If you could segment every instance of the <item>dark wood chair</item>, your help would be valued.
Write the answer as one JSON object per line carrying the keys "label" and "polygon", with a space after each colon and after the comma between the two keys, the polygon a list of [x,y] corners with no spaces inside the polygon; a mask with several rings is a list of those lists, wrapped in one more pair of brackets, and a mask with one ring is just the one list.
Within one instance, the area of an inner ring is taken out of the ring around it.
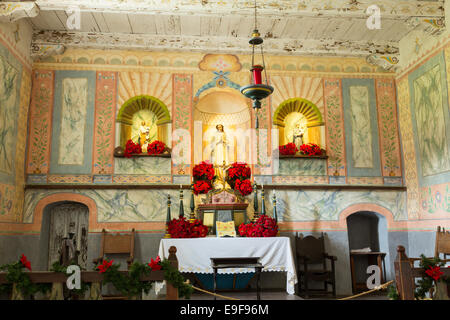
{"label": "dark wood chair", "polygon": [[[298,295],[301,295],[303,290],[305,295],[305,298],[309,298],[310,293],[325,294],[332,294],[335,298],[336,294],[335,265],[336,257],[328,255],[325,251],[324,235],[322,233],[320,237],[316,238],[312,236],[305,237],[296,235],[295,239],[296,243],[297,272],[299,276],[298,287]],[[309,289],[308,282],[311,281],[323,282],[324,286],[324,289]],[[331,269],[327,268],[327,258],[331,263]],[[332,291],[328,291],[328,285],[332,285]],[[315,265],[314,268],[309,269],[309,265]],[[302,286],[302,282],[304,286],[304,290]],[[318,268],[317,265],[321,265]]]}
{"label": "dark wood chair", "polygon": [[[116,233],[116,234],[108,232],[104,229],[102,231],[101,243],[100,252],[100,257],[93,260],[94,265],[102,264],[105,257],[105,255],[113,255],[124,254],[128,255],[127,262],[127,269],[129,269],[131,265],[134,261],[135,241],[135,229],[133,228],[131,232],[123,233]],[[123,300],[127,298],[119,295],[103,295],[103,299],[108,300]]]}
{"label": "dark wood chair", "polygon": [[[439,258],[444,262],[446,263],[450,262],[450,259],[447,259],[447,256],[450,256],[450,232],[445,230],[445,228],[441,228],[439,225],[437,228],[435,244],[435,252],[434,257]],[[414,267],[414,263],[421,260],[421,258],[408,258],[411,263],[412,267]]]}

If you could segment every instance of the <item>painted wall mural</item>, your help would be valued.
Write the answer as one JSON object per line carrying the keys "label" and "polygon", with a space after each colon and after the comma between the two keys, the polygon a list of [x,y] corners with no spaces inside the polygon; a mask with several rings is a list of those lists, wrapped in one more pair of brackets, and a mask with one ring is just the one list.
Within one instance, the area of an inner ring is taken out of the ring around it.
{"label": "painted wall mural", "polygon": [[449,61],[448,48],[442,48],[422,59],[420,63],[397,80],[400,131],[401,135],[405,183],[408,189],[407,196],[408,219],[428,220],[432,221],[436,219],[448,219],[450,196],[450,179],[448,163],[449,138],[449,119],[448,82],[444,61]]}
{"label": "painted wall mural", "polygon": [[92,170],[93,136],[94,130],[94,110],[96,73],[91,71],[55,71],[55,89],[53,114],[50,174],[90,174]]}
{"label": "painted wall mural", "polygon": [[[172,217],[178,216],[179,211],[178,190],[52,190],[28,190],[25,195],[24,218],[24,223],[32,223],[35,206],[40,200],[50,195],[65,192],[84,195],[94,200],[97,207],[97,222],[134,222],[165,221],[167,210],[167,194],[171,195],[172,204],[171,209]],[[354,204],[373,203],[384,207],[393,213],[393,219],[397,221],[406,220],[406,198],[404,192],[381,191],[356,191],[348,192],[340,190],[330,190],[326,191],[276,191],[278,220],[287,222],[320,220],[325,221],[335,221],[339,219],[339,214],[346,208]],[[271,199],[273,190],[266,193],[266,210],[272,212],[272,204],[267,199]],[[188,213],[189,202],[184,201],[184,210]]]}
{"label": "painted wall mural", "polygon": [[351,135],[353,150],[351,157],[355,168],[369,168],[373,167],[373,153],[371,148],[372,142],[372,134],[369,107],[368,89],[364,86],[352,86],[349,88],[350,92],[350,113],[352,130]]}
{"label": "painted wall mural", "polygon": [[62,82],[62,101],[61,122],[59,140],[59,151],[58,164],[65,165],[79,165],[83,164],[84,156],[83,150],[84,148],[84,131],[86,123],[87,105],[87,78],[65,78]]}
{"label": "painted wall mural", "polygon": [[0,173],[4,176],[3,181],[7,177],[12,178],[8,181],[13,181],[14,177],[15,153],[15,142],[17,134],[17,125],[18,107],[20,99],[20,88],[22,69],[20,65],[5,48],[0,46],[0,77],[2,80],[0,83],[0,144]]}
{"label": "painted wall mural", "polygon": [[0,222],[17,222],[21,220],[23,211],[24,177],[25,150],[27,135],[27,121],[28,109],[31,87],[30,73],[27,65],[24,65],[22,57],[17,55],[17,51],[0,37],[0,148]]}
{"label": "painted wall mural", "polygon": [[445,182],[445,180],[439,179],[436,175],[442,173],[447,173],[443,179],[448,179],[450,176],[450,136],[449,113],[447,92],[445,74],[445,66],[443,52],[430,59],[410,74],[409,78],[413,124],[415,131],[415,137],[419,162],[419,181],[422,186],[430,183]]}
{"label": "painted wall mural", "polygon": [[379,136],[374,79],[343,79],[342,83],[343,88],[344,120],[348,175],[354,177],[378,177],[382,175],[381,171],[379,145]]}

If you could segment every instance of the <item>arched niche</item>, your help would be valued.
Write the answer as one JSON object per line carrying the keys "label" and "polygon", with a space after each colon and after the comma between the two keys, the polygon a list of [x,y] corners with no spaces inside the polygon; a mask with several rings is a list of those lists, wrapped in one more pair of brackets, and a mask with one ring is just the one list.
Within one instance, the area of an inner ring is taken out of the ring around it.
{"label": "arched niche", "polygon": [[279,130],[279,144],[284,145],[292,141],[292,131],[295,125],[298,124],[306,130],[303,139],[305,143],[314,143],[318,145],[323,149],[325,149],[324,136],[323,130],[324,126],[322,115],[320,111],[315,104],[308,100],[301,98],[292,98],[281,103],[276,110],[273,117],[273,123]]}
{"label": "arched niche", "polygon": [[160,100],[154,97],[146,95],[140,95],[129,99],[123,104],[118,113],[116,121],[120,126],[120,145],[125,148],[126,142],[131,138],[134,142],[138,142],[139,128],[143,121],[150,129],[150,142],[157,140],[162,141],[167,145],[169,145],[170,130],[171,120],[169,111],[166,105]]}
{"label": "arched niche", "polygon": [[246,99],[237,90],[226,89],[211,89],[201,95],[199,100],[195,103],[193,112],[195,132],[202,132],[202,135],[195,135],[194,137],[196,146],[201,144],[202,148],[194,148],[194,162],[197,163],[203,160],[209,160],[211,152],[211,139],[215,132],[217,124],[223,124],[225,132],[229,141],[229,151],[228,156],[230,162],[239,161],[249,162],[250,144],[249,130],[251,127],[251,109]]}

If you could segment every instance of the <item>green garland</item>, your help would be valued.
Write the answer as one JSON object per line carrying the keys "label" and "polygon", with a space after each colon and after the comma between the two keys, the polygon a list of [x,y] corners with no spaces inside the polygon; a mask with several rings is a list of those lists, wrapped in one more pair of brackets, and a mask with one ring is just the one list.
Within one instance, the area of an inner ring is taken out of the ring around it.
{"label": "green garland", "polygon": [[[120,264],[114,264],[107,268],[107,270],[103,273],[104,277],[103,284],[111,283],[121,294],[130,298],[139,295],[143,291],[148,294],[154,281],[140,281],[141,277],[150,273],[152,269],[148,264],[142,264],[135,261],[131,266],[128,273],[119,272]],[[193,287],[187,283],[186,283],[184,278],[178,270],[172,266],[169,260],[164,260],[159,263],[164,271],[164,279],[178,289],[178,295],[181,299],[183,297],[189,299],[193,291]]]}
{"label": "green garland", "polygon": [[6,279],[8,283],[0,285],[0,292],[8,294],[12,292],[13,284],[15,284],[17,289],[22,293],[24,297],[32,296],[37,293],[40,292],[44,294],[48,293],[51,289],[51,284],[47,283],[42,283],[36,284],[32,282],[28,274],[23,271],[24,266],[19,260],[18,262],[4,265],[0,266],[0,271],[7,271]]}
{"label": "green garland", "polygon": [[[430,291],[430,289],[434,287],[434,282],[435,282],[433,278],[427,275],[426,275],[421,279],[417,281],[418,285],[415,292],[415,299],[422,299],[426,298],[426,294]],[[441,261],[439,257],[429,258],[425,257],[422,253],[421,258],[419,266],[425,270],[430,269],[437,266],[441,267],[445,265],[445,263]]]}
{"label": "green garland", "polygon": [[119,271],[120,264],[114,264],[109,267],[104,273],[104,277],[103,284],[111,283],[121,294],[130,298],[139,295],[143,290],[147,295],[150,290],[152,286],[152,281],[140,281],[141,276],[149,274],[151,270],[146,264],[142,264],[135,261],[131,266],[128,273],[123,273]]}
{"label": "green garland", "polygon": [[[89,283],[81,282],[80,287],[80,289],[74,289],[70,290],[71,294],[79,296],[84,296],[86,292],[90,287]],[[52,264],[52,266],[49,271],[67,274],[67,267],[63,266],[57,261]],[[75,263],[74,263],[70,265],[79,265]],[[82,269],[80,266],[80,270]]]}
{"label": "green garland", "polygon": [[191,295],[194,290],[191,284],[186,283],[184,278],[179,271],[179,270],[171,265],[169,260],[164,260],[160,262],[160,263],[164,271],[165,279],[173,286],[178,289],[178,294],[180,298],[184,297],[189,300]]}

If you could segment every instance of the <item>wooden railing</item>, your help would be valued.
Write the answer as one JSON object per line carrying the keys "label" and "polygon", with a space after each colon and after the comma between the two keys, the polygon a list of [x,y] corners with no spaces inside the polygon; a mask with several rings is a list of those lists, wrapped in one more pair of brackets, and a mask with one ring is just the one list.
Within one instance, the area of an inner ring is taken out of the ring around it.
{"label": "wooden railing", "polygon": [[[412,259],[408,258],[405,252],[405,248],[402,246],[397,246],[397,256],[394,263],[395,273],[396,286],[401,300],[414,300],[415,298],[414,294],[416,287],[415,282],[415,278],[422,278],[425,274],[425,270],[422,268],[418,268],[414,267]],[[450,277],[450,268],[441,268],[441,271],[444,273],[443,276]]]}
{"label": "wooden railing", "polygon": [[[70,275],[63,274],[65,273],[42,271],[28,272],[31,282],[40,284],[49,283],[53,283],[50,299],[55,300],[63,300],[62,289]],[[103,280],[103,275],[97,271],[81,271],[81,282],[90,284],[90,289],[89,300],[102,300],[101,291],[101,284]],[[141,281],[164,281],[164,270],[156,270],[149,273],[149,274],[141,277]],[[178,289],[174,287],[167,281],[166,286],[167,290],[166,295],[166,300],[178,300]],[[171,265],[177,269],[178,269],[178,262],[176,254],[176,247],[172,246],[169,249],[169,254],[168,259]],[[0,284],[6,284],[6,272],[0,272]],[[20,293],[14,292],[14,288],[11,300],[23,299],[23,297]],[[123,274],[128,273],[128,271],[121,271]]]}

